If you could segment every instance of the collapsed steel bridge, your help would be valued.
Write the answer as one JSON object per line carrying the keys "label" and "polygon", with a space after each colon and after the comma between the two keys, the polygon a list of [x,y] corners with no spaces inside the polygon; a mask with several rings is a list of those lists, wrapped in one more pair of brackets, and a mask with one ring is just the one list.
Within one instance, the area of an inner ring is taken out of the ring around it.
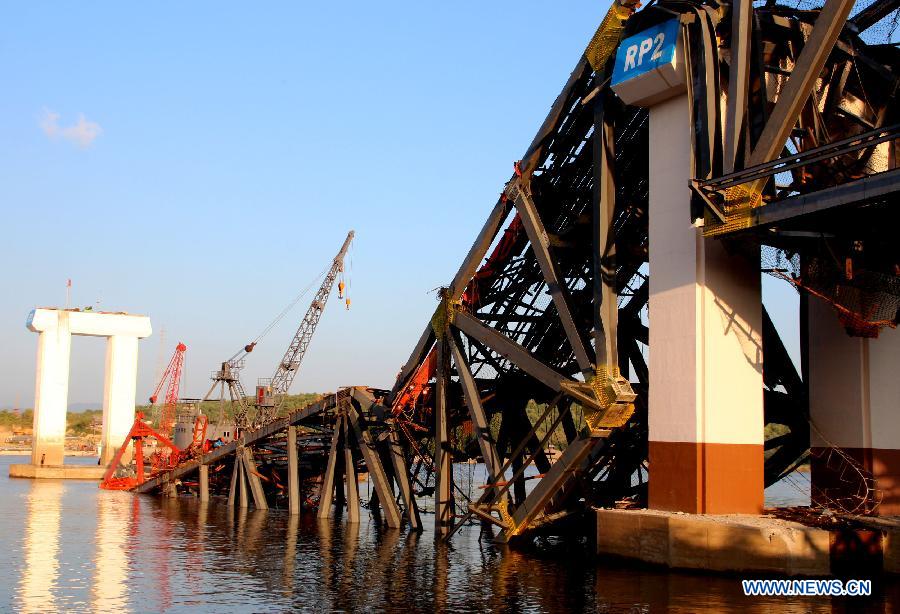
{"label": "collapsed steel bridge", "polygon": [[[658,1],[638,11],[633,0],[616,0],[496,202],[390,391],[350,387],[141,485],[140,492],[193,487],[189,477],[199,472],[196,488],[202,498],[219,492],[232,504],[317,508],[321,517],[347,506],[348,521],[359,519],[358,471],[367,471],[375,489],[369,503],[390,527],[422,527],[417,497],[433,498],[436,535],[446,537],[468,521],[498,526],[500,542],[554,528],[592,506],[647,505],[647,424],[650,273],[648,263],[649,122],[647,109],[625,105],[608,87],[612,61],[620,39],[676,16],[683,31],[693,134],[693,201],[683,218],[759,264],[764,271],[786,278],[802,292],[829,300],[850,334],[873,337],[881,327],[896,325],[899,299],[896,210],[889,207],[900,185],[897,167],[900,110],[896,104],[900,54],[884,32],[897,21],[898,1],[858,2],[827,0],[822,8],[788,7],[772,2]],[[765,418],[780,433],[766,442],[765,485],[773,484],[806,459],[810,445],[806,377],[794,365],[769,316],[763,316]],[[486,465],[488,480],[476,497],[454,484],[453,462],[477,458]],[[547,453],[551,442],[563,450],[556,459]]]}

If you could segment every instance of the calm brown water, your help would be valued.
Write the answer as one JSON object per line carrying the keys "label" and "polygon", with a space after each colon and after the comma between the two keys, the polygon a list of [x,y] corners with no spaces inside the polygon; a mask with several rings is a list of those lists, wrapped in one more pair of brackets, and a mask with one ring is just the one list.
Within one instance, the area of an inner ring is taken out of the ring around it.
{"label": "calm brown water", "polygon": [[449,547],[434,544],[430,530],[421,535],[380,529],[365,513],[358,527],[337,521],[320,522],[308,515],[297,518],[277,511],[232,513],[216,501],[204,506],[191,499],[168,500],[102,491],[89,482],[9,480],[8,465],[23,459],[0,456],[0,549],[5,559],[5,572],[0,580],[0,611],[278,612],[283,611],[519,611],[660,612],[785,611],[796,612],[891,611],[900,601],[900,588],[895,584],[879,588],[881,595],[869,601],[816,599],[747,598],[741,594],[739,579],[626,568],[592,559],[582,546],[545,541],[527,552],[511,551],[479,540],[479,527],[464,528]]}

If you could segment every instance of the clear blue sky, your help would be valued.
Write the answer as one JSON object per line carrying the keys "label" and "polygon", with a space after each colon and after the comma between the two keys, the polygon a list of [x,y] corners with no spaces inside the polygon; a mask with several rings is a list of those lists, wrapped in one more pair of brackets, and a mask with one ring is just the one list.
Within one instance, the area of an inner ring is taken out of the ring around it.
{"label": "clear blue sky", "polygon": [[[352,383],[389,387],[436,304],[430,290],[449,281],[510,173],[512,161],[520,158],[607,8],[606,2],[579,0],[560,6],[545,2],[264,3],[239,7],[222,3],[6,3],[0,10],[0,203],[4,244],[0,281],[0,407],[32,405],[36,336],[23,327],[32,307],[64,304],[66,278],[73,279],[72,305],[149,314],[156,334],[142,342],[138,400],[148,396],[161,354],[166,360],[179,339],[188,345],[183,395],[204,394],[211,369],[258,333],[332,258],[349,228],[358,231],[352,255],[352,311],[330,302],[293,391],[324,391]],[[70,403],[97,402],[102,396],[103,344],[97,339],[75,339],[72,358]],[[248,388],[272,371],[305,308],[305,300],[253,353],[243,380]]]}

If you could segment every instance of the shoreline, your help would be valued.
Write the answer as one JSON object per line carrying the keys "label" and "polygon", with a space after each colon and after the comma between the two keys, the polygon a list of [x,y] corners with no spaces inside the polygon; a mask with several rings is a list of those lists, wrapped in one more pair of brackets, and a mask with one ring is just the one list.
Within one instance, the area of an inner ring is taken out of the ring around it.
{"label": "shoreline", "polygon": [[[4,450],[0,450],[0,456],[31,456],[31,448],[18,450],[12,450],[8,449]],[[98,457],[97,453],[93,451],[65,451],[64,456],[67,457]]]}

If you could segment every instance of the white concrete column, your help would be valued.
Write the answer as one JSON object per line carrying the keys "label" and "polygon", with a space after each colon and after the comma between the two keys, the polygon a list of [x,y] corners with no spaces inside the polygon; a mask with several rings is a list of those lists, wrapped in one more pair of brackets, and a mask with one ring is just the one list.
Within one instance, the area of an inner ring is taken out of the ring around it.
{"label": "white concrete column", "polygon": [[701,230],[690,225],[691,132],[688,97],[682,94],[650,107],[650,145],[649,248],[650,258],[649,343],[650,347],[649,446],[650,468],[649,503],[651,508],[698,513],[758,513],[763,505],[763,442],[764,434],[761,323],[761,298],[759,262],[727,254],[720,240],[704,239]]}
{"label": "white concrete column", "polygon": [[30,313],[26,326],[31,330],[39,333],[38,342],[35,395],[33,414],[33,434],[32,465],[63,465],[64,453],[71,340],[68,312],[60,311],[37,310]]}
{"label": "white concrete column", "polygon": [[[136,384],[138,353],[138,338],[134,336],[112,335],[107,340],[106,367],[103,400],[102,455],[101,464],[105,465],[111,462],[117,451],[122,445],[134,422],[135,412]],[[123,461],[128,462],[132,456],[130,451]]]}
{"label": "white concrete column", "polygon": [[897,373],[900,362],[900,331],[884,328],[876,339],[850,337],[841,325],[833,308],[822,300],[812,297],[809,301],[809,374],[811,430],[813,496],[824,502],[858,494],[860,481],[827,466],[826,448],[833,445],[840,447],[874,477],[883,497],[881,505],[876,511],[882,515],[900,515],[900,378]]}

